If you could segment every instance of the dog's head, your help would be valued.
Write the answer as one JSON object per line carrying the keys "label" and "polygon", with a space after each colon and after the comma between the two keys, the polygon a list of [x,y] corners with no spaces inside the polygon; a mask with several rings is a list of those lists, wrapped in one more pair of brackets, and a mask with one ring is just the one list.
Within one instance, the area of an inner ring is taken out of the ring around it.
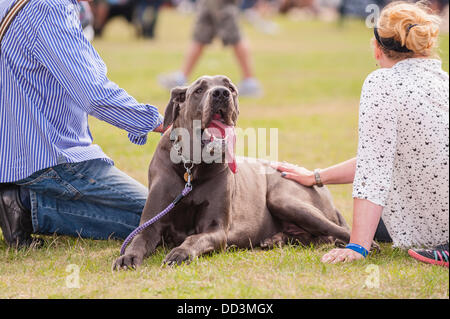
{"label": "dog's head", "polygon": [[227,141],[227,146],[223,148],[223,153],[228,156],[229,161],[234,162],[230,167],[234,173],[236,171],[234,156],[235,139],[234,128],[236,124],[239,112],[238,103],[238,92],[236,86],[225,76],[205,76],[200,78],[188,87],[182,87],[174,88],[171,93],[171,98],[165,112],[164,128],[167,128],[173,124],[173,129],[182,128],[188,131],[190,136],[193,136],[194,127],[194,123],[200,123],[202,141],[206,140],[222,139]]}
{"label": "dog's head", "polygon": [[188,87],[178,87],[173,89],[171,93],[171,98],[165,112],[164,128],[172,124],[174,128],[181,127],[187,129],[191,129],[195,120],[201,120],[202,129],[206,129],[213,121],[219,121],[228,126],[235,126],[239,112],[238,107],[238,92],[236,86],[225,76],[205,76],[200,78]]}

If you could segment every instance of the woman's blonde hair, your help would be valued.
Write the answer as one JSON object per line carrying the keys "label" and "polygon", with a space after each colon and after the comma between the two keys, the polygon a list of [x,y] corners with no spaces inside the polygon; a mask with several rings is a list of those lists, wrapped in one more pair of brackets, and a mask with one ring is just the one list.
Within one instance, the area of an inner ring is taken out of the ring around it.
{"label": "woman's blonde hair", "polygon": [[382,10],[378,22],[378,33],[381,38],[392,38],[412,52],[397,52],[381,47],[387,56],[392,59],[397,60],[419,56],[429,57],[435,55],[435,50],[438,44],[438,39],[440,22],[440,18],[436,15],[432,13],[426,1],[420,1],[416,3],[411,3],[403,1],[397,1],[389,4]]}

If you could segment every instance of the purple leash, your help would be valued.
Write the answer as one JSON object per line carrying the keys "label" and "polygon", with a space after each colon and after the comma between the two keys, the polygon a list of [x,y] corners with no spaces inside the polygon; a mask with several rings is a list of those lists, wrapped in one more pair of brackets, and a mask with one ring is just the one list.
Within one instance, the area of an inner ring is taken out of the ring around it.
{"label": "purple leash", "polygon": [[125,251],[125,250],[128,245],[133,239],[136,236],[151,225],[160,219],[165,215],[171,211],[178,203],[192,191],[192,187],[189,180],[181,194],[177,196],[175,200],[165,209],[162,211],[157,215],[134,230],[125,240],[121,248],[121,251],[120,256],[124,255]]}

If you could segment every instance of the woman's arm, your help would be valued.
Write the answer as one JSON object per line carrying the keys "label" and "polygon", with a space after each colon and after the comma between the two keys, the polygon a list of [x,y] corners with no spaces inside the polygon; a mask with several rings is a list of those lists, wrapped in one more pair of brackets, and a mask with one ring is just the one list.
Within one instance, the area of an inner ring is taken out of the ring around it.
{"label": "woman's arm", "polygon": [[328,168],[319,171],[321,179],[323,184],[327,185],[334,184],[352,184],[355,176],[356,164],[356,158],[351,159],[346,161]]}
{"label": "woman's arm", "polygon": [[[319,171],[320,176],[323,184],[348,184],[353,183],[356,167],[356,158],[354,158],[341,163]],[[285,163],[279,163],[272,165],[272,167],[284,173],[281,175],[286,178],[291,179],[305,186],[312,186],[316,184],[316,180],[313,172],[305,168]]]}
{"label": "woman's arm", "polygon": [[[352,232],[350,242],[356,244],[360,245],[370,251],[372,243],[378,224],[380,220],[383,207],[375,204],[367,200],[354,198],[354,204],[353,219]],[[363,259],[362,255],[350,249],[333,249],[322,257],[322,262],[328,263],[349,262],[354,260]]]}
{"label": "woman's arm", "polygon": [[[361,245],[369,251],[384,207],[387,203],[392,183],[397,140],[397,119],[396,102],[394,98],[393,89],[390,85],[388,74],[377,72],[369,76],[364,85],[361,96],[359,122],[359,137],[358,150],[353,187],[354,208],[353,213],[353,224],[350,243]],[[349,249],[334,249],[322,257],[323,262],[333,263],[349,261],[364,258],[361,254]]]}
{"label": "woman's arm", "polygon": [[352,232],[350,242],[361,245],[369,251],[371,247],[376,230],[380,220],[383,209],[383,207],[376,204],[368,200],[360,199],[355,198],[354,200]]}

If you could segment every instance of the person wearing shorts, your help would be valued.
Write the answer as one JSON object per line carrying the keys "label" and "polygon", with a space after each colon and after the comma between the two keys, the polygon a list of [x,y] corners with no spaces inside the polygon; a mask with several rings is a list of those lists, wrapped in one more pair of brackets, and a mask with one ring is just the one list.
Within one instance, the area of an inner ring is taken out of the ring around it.
{"label": "person wearing shorts", "polygon": [[239,91],[242,96],[260,96],[262,92],[259,82],[254,78],[252,69],[249,49],[242,36],[239,24],[239,9],[236,0],[200,0],[197,5],[197,16],[193,33],[193,41],[187,53],[184,64],[181,70],[170,74],[161,76],[159,80],[161,85],[169,89],[179,86],[187,85],[187,81],[204,50],[206,46],[210,45],[214,39],[219,38],[222,42],[224,46],[232,46],[237,59],[243,74],[243,80],[239,85]]}
{"label": "person wearing shorts", "polygon": [[234,0],[219,0],[215,1],[201,0],[199,4],[199,11],[193,34],[193,40],[198,43],[205,45],[211,44],[216,37],[220,38],[224,46],[232,45],[233,46],[238,44],[242,40],[238,20],[239,12]]}

